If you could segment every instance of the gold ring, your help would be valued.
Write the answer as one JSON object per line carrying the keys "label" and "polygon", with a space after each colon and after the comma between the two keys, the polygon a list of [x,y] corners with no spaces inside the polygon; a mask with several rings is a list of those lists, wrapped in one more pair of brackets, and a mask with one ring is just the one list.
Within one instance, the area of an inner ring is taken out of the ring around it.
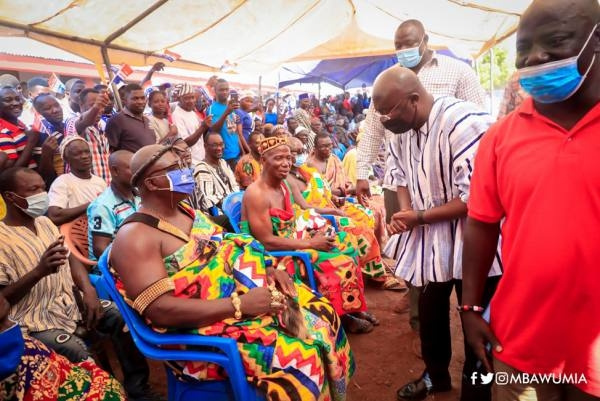
{"label": "gold ring", "polygon": [[270,305],[271,308],[273,309],[278,308],[283,306],[280,302],[274,301],[272,301]]}

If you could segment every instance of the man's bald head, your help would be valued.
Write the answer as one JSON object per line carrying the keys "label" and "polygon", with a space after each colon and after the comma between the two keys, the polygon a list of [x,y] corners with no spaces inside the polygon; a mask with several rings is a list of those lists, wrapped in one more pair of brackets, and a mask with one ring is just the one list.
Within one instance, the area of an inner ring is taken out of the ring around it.
{"label": "man's bald head", "polygon": [[117,183],[123,187],[130,188],[131,172],[130,165],[133,154],[132,152],[124,150],[118,150],[118,151],[111,153],[108,160],[109,168],[111,173],[112,181]]}
{"label": "man's bald head", "polygon": [[[389,68],[380,74],[375,81],[373,88],[372,100],[377,110],[382,113],[377,107],[395,100],[405,97],[407,95],[414,93],[422,94],[426,92],[417,76],[412,70],[396,65]],[[383,114],[390,112],[384,106]]]}
{"label": "man's bald head", "polygon": [[433,104],[433,96],[426,91],[416,75],[412,70],[396,65],[387,69],[377,77],[373,87],[372,99],[375,110],[381,114],[382,122],[385,128],[397,134],[421,127],[427,120]]}

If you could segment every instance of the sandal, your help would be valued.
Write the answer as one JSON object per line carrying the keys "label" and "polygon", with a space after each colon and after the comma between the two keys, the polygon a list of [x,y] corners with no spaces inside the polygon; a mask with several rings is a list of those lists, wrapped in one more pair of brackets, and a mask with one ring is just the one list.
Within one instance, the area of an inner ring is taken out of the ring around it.
{"label": "sandal", "polygon": [[348,333],[355,334],[364,334],[368,333],[372,331],[374,327],[369,321],[362,319],[357,318],[351,315],[345,315],[342,319],[342,324],[344,328]]}
{"label": "sandal", "polygon": [[387,276],[387,277],[381,287],[385,290],[401,292],[403,291],[407,291],[408,289],[405,284],[401,283],[395,276],[391,275]]}
{"label": "sandal", "polygon": [[380,325],[380,321],[372,314],[368,312],[364,311],[365,312],[361,312],[354,314],[353,315],[353,316],[359,319],[365,320],[369,322],[374,326],[378,326]]}

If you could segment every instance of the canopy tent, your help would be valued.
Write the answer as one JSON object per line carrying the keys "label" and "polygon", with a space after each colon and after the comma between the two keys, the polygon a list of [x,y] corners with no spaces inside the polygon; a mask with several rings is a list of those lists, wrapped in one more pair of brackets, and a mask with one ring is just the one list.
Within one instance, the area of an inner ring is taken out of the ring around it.
{"label": "canopy tent", "polygon": [[[284,66],[283,69],[295,75],[301,75],[301,77],[287,80],[279,82],[279,88],[299,83],[315,83],[326,82],[337,87],[342,89],[359,87],[363,84],[371,87],[375,79],[381,72],[397,63],[397,59],[395,55],[387,55],[385,56],[374,56],[347,58],[324,60],[317,63],[308,70],[302,65]],[[445,49],[441,49],[436,52],[455,58],[459,59],[469,64],[470,60],[464,59],[460,59],[449,50]]]}
{"label": "canopy tent", "polygon": [[428,30],[431,46],[447,46],[461,56],[476,57],[515,31],[519,15],[531,0],[422,0],[417,2],[410,0],[205,0],[55,0],[41,4],[38,0],[0,1],[0,36],[25,36],[55,46],[100,65],[109,59],[114,63],[126,63],[133,66],[149,65],[164,59],[159,56],[167,49],[182,56],[170,66],[195,70],[218,71],[228,65],[238,72],[261,73],[274,70],[284,62],[349,57],[387,55],[393,48],[393,32],[401,21],[411,18],[420,19]]}

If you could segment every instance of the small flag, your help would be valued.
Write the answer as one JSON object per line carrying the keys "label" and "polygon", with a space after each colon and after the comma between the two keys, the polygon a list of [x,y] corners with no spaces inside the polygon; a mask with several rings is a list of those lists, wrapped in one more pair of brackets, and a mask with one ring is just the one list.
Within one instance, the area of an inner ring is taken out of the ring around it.
{"label": "small flag", "polygon": [[166,48],[162,54],[158,54],[155,56],[160,57],[166,59],[170,62],[176,61],[177,60],[181,58],[181,55],[178,54],[167,49]]}
{"label": "small flag", "polygon": [[114,74],[114,77],[112,81],[116,84],[123,83],[127,77],[133,73],[133,69],[127,64],[122,64],[117,70],[115,66],[111,66],[111,68]]}
{"label": "small flag", "polygon": [[52,73],[48,81],[49,86],[52,91],[59,94],[64,94],[66,90],[65,86],[55,73]]}
{"label": "small flag", "polygon": [[155,89],[152,85],[151,81],[147,81],[142,84],[142,88],[144,89],[145,96],[148,97],[152,91],[156,90]]}

